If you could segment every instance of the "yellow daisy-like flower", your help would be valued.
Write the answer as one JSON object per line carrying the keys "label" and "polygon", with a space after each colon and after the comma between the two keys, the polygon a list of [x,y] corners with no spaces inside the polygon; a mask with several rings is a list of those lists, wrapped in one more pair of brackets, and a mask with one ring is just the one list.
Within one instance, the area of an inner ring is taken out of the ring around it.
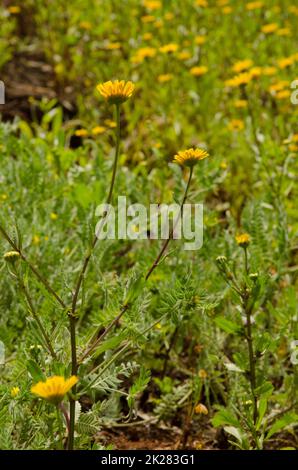
{"label": "yellow daisy-like flower", "polygon": [[19,14],[21,12],[21,8],[18,6],[13,5],[8,8],[9,13],[14,14]]}
{"label": "yellow daisy-like flower", "polygon": [[208,374],[205,369],[200,369],[198,373],[199,377],[199,378],[204,379],[206,379],[208,376]]}
{"label": "yellow daisy-like flower", "polygon": [[210,155],[206,151],[202,149],[197,149],[191,148],[186,150],[180,151],[174,157],[173,162],[178,164],[182,166],[192,167],[198,163],[199,161],[204,159]]}
{"label": "yellow daisy-like flower", "polygon": [[275,95],[277,99],[281,100],[286,99],[288,99],[291,95],[291,94],[290,90],[282,90],[280,91]]}
{"label": "yellow daisy-like flower", "polygon": [[10,392],[11,393],[11,397],[14,398],[20,393],[20,388],[16,386],[12,388]]}
{"label": "yellow daisy-like flower", "polygon": [[194,76],[201,76],[207,73],[208,71],[208,67],[206,66],[195,66],[190,69],[190,73]]}
{"label": "yellow daisy-like flower", "polygon": [[205,8],[208,7],[208,3],[207,0],[196,0],[196,4],[197,6]]}
{"label": "yellow daisy-like flower", "polygon": [[250,11],[264,7],[263,6],[263,2],[261,1],[253,1],[255,2],[250,2],[246,4],[246,9]]}
{"label": "yellow daisy-like flower", "polygon": [[263,67],[262,70],[262,74],[266,76],[271,76],[276,74],[277,72],[277,68],[273,66],[266,66],[268,67]]}
{"label": "yellow daisy-like flower", "polygon": [[163,75],[159,75],[157,78],[160,83],[164,83],[172,80],[173,78],[173,74],[161,74]]}
{"label": "yellow daisy-like flower", "polygon": [[253,78],[250,72],[243,72],[234,77],[230,79],[225,82],[225,85],[231,87],[237,87],[239,86],[248,84],[252,79]]}
{"label": "yellow daisy-like flower", "polygon": [[177,51],[179,47],[178,44],[172,43],[168,43],[170,44],[165,44],[165,45],[160,47],[159,50],[160,52],[165,53],[173,53]]}
{"label": "yellow daisy-like flower", "polygon": [[205,43],[206,41],[206,36],[204,35],[199,35],[195,37],[194,41],[196,45],[201,45]]}
{"label": "yellow daisy-like flower", "polygon": [[288,67],[294,64],[295,62],[295,58],[294,56],[290,56],[288,57],[282,58],[278,60],[278,64],[279,68],[283,69]]}
{"label": "yellow daisy-like flower", "polygon": [[241,99],[234,101],[234,106],[237,108],[245,108],[249,105],[248,104],[247,100]]}
{"label": "yellow daisy-like flower", "polygon": [[179,60],[187,60],[191,58],[191,53],[188,51],[181,51],[177,56]]}
{"label": "yellow daisy-like flower", "polygon": [[264,34],[269,34],[273,33],[279,29],[279,27],[277,23],[269,23],[271,24],[267,24],[262,27],[261,30]]}
{"label": "yellow daisy-like flower", "polygon": [[248,69],[249,68],[253,65],[253,61],[250,59],[246,59],[237,62],[233,65],[232,70],[237,73],[239,73],[243,71]]}
{"label": "yellow daisy-like flower", "polygon": [[245,126],[243,120],[239,119],[231,119],[228,124],[228,129],[231,130],[239,131],[244,129]]}
{"label": "yellow daisy-like flower", "polygon": [[92,24],[88,21],[82,21],[79,23],[79,27],[86,30],[91,30],[92,26]]}
{"label": "yellow daisy-like flower", "polygon": [[65,378],[61,376],[52,376],[54,377],[47,378],[45,382],[39,382],[31,387],[31,392],[36,395],[56,405],[60,403],[73,386],[78,382],[78,378],[76,376],[72,376],[68,379],[65,380]]}
{"label": "yellow daisy-like flower", "polygon": [[124,102],[128,100],[132,95],[136,86],[130,81],[125,82],[124,80],[117,80],[113,82],[110,81],[97,85],[97,89],[102,96],[111,104],[119,104]]}
{"label": "yellow daisy-like flower", "polygon": [[93,128],[91,132],[92,132],[92,135],[98,135],[104,133],[106,131],[106,127],[102,126],[97,126]]}
{"label": "yellow daisy-like flower", "polygon": [[80,128],[81,129],[77,129],[75,132],[75,136],[81,137],[85,137],[88,136],[88,131],[86,129]]}
{"label": "yellow daisy-like flower", "polygon": [[145,0],[144,2],[144,6],[150,10],[156,10],[161,8],[162,6],[162,5],[161,1],[157,0]]}
{"label": "yellow daisy-like flower", "polygon": [[287,27],[283,28],[281,28],[276,31],[278,32],[276,32],[278,36],[291,36],[291,29]]}
{"label": "yellow daisy-like flower", "polygon": [[144,23],[149,23],[154,22],[156,18],[154,17],[156,16],[150,15],[145,15],[141,17],[141,21]]}
{"label": "yellow daisy-like flower", "polygon": [[249,234],[245,233],[237,235],[236,235],[235,239],[237,243],[240,247],[244,247],[244,248],[248,246],[250,242],[250,238]]}

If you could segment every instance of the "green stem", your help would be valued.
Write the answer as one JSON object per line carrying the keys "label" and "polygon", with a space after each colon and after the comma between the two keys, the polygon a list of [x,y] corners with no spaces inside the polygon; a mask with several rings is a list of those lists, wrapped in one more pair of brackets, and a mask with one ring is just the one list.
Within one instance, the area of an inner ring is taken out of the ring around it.
{"label": "green stem", "polygon": [[18,276],[19,283],[22,290],[29,306],[30,311],[33,317],[37,323],[43,337],[50,353],[53,359],[57,359],[57,357],[55,352],[52,346],[51,341],[38,315],[34,307],[32,299],[28,290],[25,285],[25,284],[18,274],[17,276]]}
{"label": "green stem", "polygon": [[0,225],[0,232],[16,252],[18,252],[22,260],[25,262],[36,277],[45,287],[57,301],[63,308],[67,308],[65,304],[61,298],[50,285],[48,282],[40,273],[34,266],[26,257],[22,251],[14,242],[9,236],[5,229]]}
{"label": "green stem", "polygon": [[257,397],[255,392],[256,386],[256,360],[254,352],[252,332],[251,313],[251,309],[249,309],[247,305],[248,301],[248,297],[244,301],[244,310],[246,318],[246,338],[248,347],[249,365],[249,377],[251,389],[253,405],[253,421],[255,425],[258,417],[258,412]]}
{"label": "green stem", "polygon": [[193,166],[192,168],[191,166],[188,180],[182,201],[180,205],[180,209],[179,214],[169,234],[169,236],[165,241],[158,255],[146,274],[145,280],[147,281],[149,277],[150,277],[152,273],[158,265],[170,242],[173,237],[173,235],[175,228],[180,216],[182,215],[183,211],[183,207],[186,201],[188,194],[193,173]]}
{"label": "green stem", "polygon": [[247,247],[244,247],[245,264],[245,267],[246,275],[250,274],[249,273],[248,258],[248,256]]}
{"label": "green stem", "polygon": [[[69,313],[71,343],[71,353],[72,375],[77,375],[78,367],[76,340],[76,316],[78,297],[81,289],[82,283],[90,261],[93,252],[98,240],[98,232],[97,232],[84,260],[75,288],[73,297],[71,310]],[[116,104],[116,119],[117,123],[116,132],[116,143],[112,177],[106,204],[111,204],[114,189],[120,148],[121,129],[120,116],[120,105]],[[70,426],[68,444],[68,449],[73,450],[74,440],[75,414],[75,398],[71,397],[70,400]],[[76,393],[76,386],[73,390],[74,397]]]}
{"label": "green stem", "polygon": [[63,448],[63,424],[61,418],[61,417],[59,406],[59,405],[57,406],[56,407],[57,417],[59,433],[59,445],[58,449],[62,450]]}

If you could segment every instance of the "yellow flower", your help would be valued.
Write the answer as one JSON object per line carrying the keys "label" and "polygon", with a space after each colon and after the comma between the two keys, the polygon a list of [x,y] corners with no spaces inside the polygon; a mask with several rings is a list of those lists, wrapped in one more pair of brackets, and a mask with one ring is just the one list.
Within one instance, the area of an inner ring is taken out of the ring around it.
{"label": "yellow flower", "polygon": [[275,83],[270,86],[269,89],[270,93],[275,94],[275,93],[285,89],[285,88],[289,86],[289,82],[284,80],[282,80],[280,81]]}
{"label": "yellow flower", "polygon": [[141,17],[141,21],[144,23],[148,23],[153,22],[156,20],[155,16],[151,15],[146,15]]}
{"label": "yellow flower", "polygon": [[47,378],[45,382],[39,382],[31,387],[31,392],[36,395],[56,405],[62,401],[64,397],[74,385],[78,382],[78,378],[75,376],[71,376],[70,378],[65,380],[65,378],[61,376],[52,376],[54,377]]}
{"label": "yellow flower", "polygon": [[50,215],[50,218],[53,220],[57,220],[58,216],[56,213],[52,212]]}
{"label": "yellow flower", "polygon": [[106,47],[107,50],[117,50],[121,48],[121,43],[119,42],[111,42],[107,44]]}
{"label": "yellow flower", "polygon": [[145,59],[154,57],[156,54],[156,49],[151,47],[145,47],[137,50],[135,54],[131,57],[131,61],[134,63],[140,63]]}
{"label": "yellow flower", "polygon": [[13,6],[8,7],[8,11],[12,14],[19,14],[21,12],[21,8],[19,6],[15,6],[11,5]]}
{"label": "yellow flower", "polygon": [[182,166],[192,167],[198,163],[199,161],[204,159],[210,155],[206,151],[202,149],[197,149],[191,148],[183,151],[179,151],[174,157],[173,162],[178,164]]}
{"label": "yellow flower", "polygon": [[231,130],[237,130],[237,131],[245,129],[244,128],[244,124],[243,120],[237,119],[231,119],[228,124],[228,128]]}
{"label": "yellow flower", "polygon": [[169,21],[173,19],[174,18],[174,14],[171,12],[166,12],[164,16],[165,19]]}
{"label": "yellow flower", "polygon": [[237,108],[246,108],[248,104],[247,100],[239,99],[234,102],[234,106]]}
{"label": "yellow flower", "polygon": [[291,95],[291,94],[290,90],[282,90],[275,94],[276,98],[276,99],[280,99],[280,100],[289,98]]}
{"label": "yellow flower", "polygon": [[253,1],[255,2],[250,2],[246,4],[246,9],[250,11],[253,10],[258,9],[263,7],[263,2],[261,1]]}
{"label": "yellow flower", "polygon": [[198,414],[202,414],[206,415],[208,414],[208,410],[206,406],[204,404],[200,403],[195,407],[195,413]]}
{"label": "yellow flower", "polygon": [[222,161],[220,164],[220,168],[224,170],[226,170],[228,167],[228,165],[226,161]]}
{"label": "yellow flower", "polygon": [[237,235],[236,235],[235,239],[237,243],[240,247],[246,247],[248,246],[250,242],[250,238],[249,234],[245,233]]}
{"label": "yellow flower", "polygon": [[191,53],[187,51],[182,51],[177,55],[178,59],[183,60],[187,60],[191,58]]}
{"label": "yellow flower", "polygon": [[88,21],[81,21],[79,24],[80,28],[87,30],[90,30],[92,28],[92,24]]}
{"label": "yellow flower", "polygon": [[75,132],[75,135],[79,137],[84,137],[88,136],[88,131],[86,129],[80,128],[81,129],[77,129]]}
{"label": "yellow flower", "polygon": [[200,7],[208,7],[208,3],[207,0],[196,0],[196,5]]}
{"label": "yellow flower", "polygon": [[32,239],[33,243],[34,244],[36,245],[40,243],[40,238],[39,236],[35,234]]}
{"label": "yellow flower", "polygon": [[294,14],[298,16],[298,7],[294,5],[290,5],[288,8],[288,10],[289,12]]}
{"label": "yellow flower", "polygon": [[249,71],[250,74],[252,78],[260,76],[262,73],[262,68],[258,66],[254,66],[256,67],[252,67]]}
{"label": "yellow flower", "polygon": [[117,126],[116,122],[110,119],[106,119],[105,121],[104,119],[104,124],[109,127],[112,128],[116,128]]}
{"label": "yellow flower", "polygon": [[230,79],[225,82],[225,85],[231,87],[237,87],[239,86],[248,84],[252,79],[253,78],[251,74],[249,72],[246,72],[239,74],[234,77]]}
{"label": "yellow flower", "polygon": [[262,70],[262,74],[266,76],[271,76],[276,74],[277,72],[277,68],[272,66],[266,66],[268,67],[263,67]]}
{"label": "yellow flower", "polygon": [[208,67],[204,66],[196,66],[190,69],[190,73],[194,76],[199,76],[203,75],[208,72]]}
{"label": "yellow flower", "polygon": [[286,27],[285,28],[281,28],[277,30],[277,35],[280,36],[291,36],[291,32],[290,28]]}
{"label": "yellow flower", "polygon": [[160,19],[156,21],[155,20],[154,27],[158,29],[162,27],[163,25],[163,21]]}
{"label": "yellow flower", "polygon": [[4,259],[6,262],[13,263],[20,258],[20,253],[16,251],[9,251],[4,254]]}
{"label": "yellow flower", "polygon": [[177,51],[179,47],[177,44],[173,43],[171,43],[164,45],[159,48],[160,52],[165,53],[172,53]]}
{"label": "yellow flower", "polygon": [[104,133],[106,129],[106,127],[102,126],[97,126],[93,128],[91,132],[92,132],[93,135],[98,135]]}
{"label": "yellow flower", "polygon": [[110,81],[97,85],[97,89],[102,96],[111,104],[119,104],[124,102],[130,98],[134,92],[135,86],[131,81],[126,82],[123,80],[117,80],[113,82]]}
{"label": "yellow flower", "polygon": [[173,79],[173,74],[161,74],[163,75],[159,75],[158,78],[157,78],[160,83],[164,83],[169,81]]}
{"label": "yellow flower", "polygon": [[143,34],[143,38],[145,41],[150,40],[154,37],[153,36],[152,33],[148,32]]}
{"label": "yellow flower", "polygon": [[14,398],[20,393],[20,388],[16,386],[12,388],[10,392],[11,393],[11,397]]}
{"label": "yellow flower", "polygon": [[288,67],[294,64],[295,62],[295,58],[294,56],[290,56],[290,57],[283,58],[279,60],[278,59],[278,64],[279,68],[283,69]]}
{"label": "yellow flower", "polygon": [[246,59],[237,62],[233,65],[232,70],[237,73],[243,72],[243,71],[248,69],[249,68],[253,65],[253,61],[250,59]]}
{"label": "yellow flower", "polygon": [[161,1],[157,0],[145,0],[144,3],[144,5],[147,9],[152,10],[156,10],[161,8],[162,6],[162,5]]}
{"label": "yellow flower", "polygon": [[222,9],[223,14],[230,14],[233,10],[231,6],[227,6]]}
{"label": "yellow flower", "polygon": [[208,374],[205,369],[200,369],[198,373],[199,377],[202,379],[206,379],[208,376]]}
{"label": "yellow flower", "polygon": [[277,23],[271,23],[262,26],[261,31],[265,34],[269,34],[273,33],[279,29],[279,27]]}
{"label": "yellow flower", "polygon": [[204,35],[199,35],[195,37],[194,41],[196,45],[201,45],[205,43],[206,41],[206,36]]}

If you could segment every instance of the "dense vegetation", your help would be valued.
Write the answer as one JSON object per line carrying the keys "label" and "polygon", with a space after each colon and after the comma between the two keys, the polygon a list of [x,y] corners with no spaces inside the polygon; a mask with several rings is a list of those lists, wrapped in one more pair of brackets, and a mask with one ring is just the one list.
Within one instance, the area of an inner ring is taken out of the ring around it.
{"label": "dense vegetation", "polygon": [[[161,436],[172,430],[171,448],[279,449],[297,447],[297,321],[297,188],[295,181],[298,134],[297,6],[289,0],[244,1],[236,0],[85,0],[61,1],[27,0],[2,3],[0,10],[0,77],[6,88],[6,104],[0,107],[0,204],[1,291],[0,306],[0,449],[101,449],[116,447],[113,432],[138,428],[139,439],[147,426],[154,426]],[[184,198],[190,169],[172,162],[177,152],[191,148],[207,149],[209,156],[194,166],[187,199],[188,203],[204,203],[204,242],[201,250],[185,251],[183,240],[169,240],[168,246],[146,281],[145,277],[164,244],[163,240],[99,240],[95,245],[96,207],[108,199],[116,148],[120,153],[111,203],[126,195],[129,204],[170,204]],[[57,406],[32,394],[31,387],[55,375],[67,379],[74,374],[79,380]],[[110,80],[133,81],[135,92],[122,105],[115,105],[101,95],[95,86]]]}

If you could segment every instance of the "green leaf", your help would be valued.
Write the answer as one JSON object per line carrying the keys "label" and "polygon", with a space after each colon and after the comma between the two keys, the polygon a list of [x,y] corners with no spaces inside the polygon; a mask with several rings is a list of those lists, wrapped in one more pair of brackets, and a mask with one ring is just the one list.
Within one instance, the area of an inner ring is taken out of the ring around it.
{"label": "green leaf", "polygon": [[265,382],[254,390],[257,396],[263,396],[263,398],[267,397],[267,398],[271,396],[274,390],[274,388],[273,386],[269,381]]}
{"label": "green leaf", "polygon": [[39,366],[34,360],[31,359],[27,361],[27,369],[33,380],[37,382],[40,381],[45,381],[45,377],[42,371]]}
{"label": "green leaf", "polygon": [[276,421],[272,426],[266,437],[266,439],[268,439],[273,435],[278,432],[290,425],[297,425],[298,423],[298,415],[295,413],[287,413],[281,418]]}
{"label": "green leaf", "polygon": [[221,408],[215,415],[212,420],[212,423],[214,427],[218,427],[224,425],[229,425],[233,426],[237,428],[240,428],[240,424],[238,420],[235,416],[230,410],[223,408]]}
{"label": "green leaf", "polygon": [[245,437],[240,429],[233,426],[225,426],[224,429],[225,432],[233,436],[234,437],[242,444],[244,437]]}
{"label": "green leaf", "polygon": [[258,411],[258,419],[256,425],[256,429],[259,430],[263,420],[265,414],[267,409],[267,399],[266,397],[262,397],[259,402]]}
{"label": "green leaf", "polygon": [[222,316],[219,316],[215,318],[215,322],[218,327],[224,331],[230,334],[239,334],[241,329],[241,327],[237,324],[236,323],[229,320]]}

